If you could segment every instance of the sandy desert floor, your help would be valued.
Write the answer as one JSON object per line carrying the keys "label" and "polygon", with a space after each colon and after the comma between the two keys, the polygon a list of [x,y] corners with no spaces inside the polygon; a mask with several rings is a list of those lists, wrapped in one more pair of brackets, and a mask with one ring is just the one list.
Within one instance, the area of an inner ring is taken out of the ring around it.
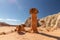
{"label": "sandy desert floor", "polygon": [[[38,34],[36,33],[28,33],[28,32],[23,34],[19,34],[16,32],[11,33],[4,35],[0,35],[0,40],[60,40],[60,29],[58,29],[52,32],[40,31],[40,29]],[[14,28],[16,27],[0,27],[0,34],[2,32],[6,32],[6,33],[11,31],[12,30],[16,29]],[[27,29],[27,28],[26,27],[26,29]]]}

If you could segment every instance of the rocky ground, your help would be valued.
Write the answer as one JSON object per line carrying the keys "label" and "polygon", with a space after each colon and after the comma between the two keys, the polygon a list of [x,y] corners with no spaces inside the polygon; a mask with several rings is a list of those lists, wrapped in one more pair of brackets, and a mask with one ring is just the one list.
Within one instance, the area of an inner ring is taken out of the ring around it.
{"label": "rocky ground", "polygon": [[[39,27],[38,29],[39,33],[28,33],[28,32],[21,34],[16,33],[18,32],[13,32],[8,34],[2,35],[0,35],[0,40],[60,40],[60,29],[54,30],[53,32],[49,31],[51,32],[43,31],[41,31]],[[10,31],[15,29],[15,27],[0,27],[0,34],[2,32],[6,32],[6,33],[10,32]],[[27,29],[27,28],[26,27],[26,29]]]}

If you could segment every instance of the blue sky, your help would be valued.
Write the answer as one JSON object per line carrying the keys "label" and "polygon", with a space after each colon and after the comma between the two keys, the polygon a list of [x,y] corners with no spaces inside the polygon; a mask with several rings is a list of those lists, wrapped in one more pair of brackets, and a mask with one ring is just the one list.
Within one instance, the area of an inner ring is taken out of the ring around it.
{"label": "blue sky", "polygon": [[60,0],[0,0],[0,20],[1,22],[5,22],[11,24],[19,24],[24,23],[26,19],[30,16],[29,11],[30,8],[37,8],[39,10],[38,17],[39,18],[40,18],[50,15],[60,12]]}

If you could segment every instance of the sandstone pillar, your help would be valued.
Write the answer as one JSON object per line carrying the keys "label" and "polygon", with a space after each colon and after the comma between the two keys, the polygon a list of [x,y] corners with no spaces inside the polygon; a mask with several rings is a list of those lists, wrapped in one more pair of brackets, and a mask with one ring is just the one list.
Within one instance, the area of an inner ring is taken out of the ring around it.
{"label": "sandstone pillar", "polygon": [[31,10],[30,8],[31,20],[31,28],[33,32],[38,32],[37,27],[37,16],[38,10],[36,8],[32,8]]}

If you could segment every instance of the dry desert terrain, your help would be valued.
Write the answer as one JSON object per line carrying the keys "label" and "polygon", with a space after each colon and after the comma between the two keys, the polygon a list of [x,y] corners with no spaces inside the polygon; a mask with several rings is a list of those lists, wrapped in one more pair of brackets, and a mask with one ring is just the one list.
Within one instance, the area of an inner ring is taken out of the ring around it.
{"label": "dry desert terrain", "polygon": [[[0,27],[0,33],[4,32],[8,33],[9,34],[1,35],[0,36],[0,40],[60,40],[60,29],[54,30],[53,32],[41,31],[40,31],[39,27],[38,30],[39,28],[39,33],[29,33],[27,32],[23,34],[19,34],[16,32],[9,33],[7,32],[11,32],[10,31],[15,29],[15,27]],[[27,27],[26,29],[28,29]]]}

